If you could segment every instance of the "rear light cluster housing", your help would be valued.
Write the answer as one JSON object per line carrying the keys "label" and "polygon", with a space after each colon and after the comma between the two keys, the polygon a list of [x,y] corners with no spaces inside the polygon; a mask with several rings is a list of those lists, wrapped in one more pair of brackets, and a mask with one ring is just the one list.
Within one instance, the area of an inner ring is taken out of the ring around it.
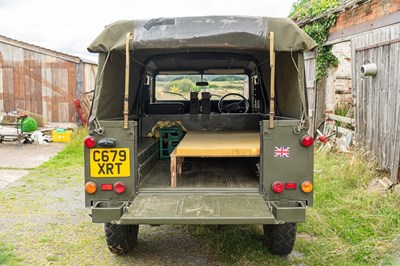
{"label": "rear light cluster housing", "polygon": [[[113,185],[114,184],[101,184],[101,186],[100,187],[102,191],[110,191],[114,190],[116,193],[121,194],[125,192],[126,188],[124,182],[119,181],[121,182],[117,182]],[[90,181],[85,184],[85,191],[89,194],[94,194],[97,190],[97,185],[95,182],[91,181]]]}
{"label": "rear light cluster housing", "polygon": [[[125,192],[126,188],[125,183],[120,181],[113,184],[101,184],[100,188],[101,188],[102,191],[110,191],[114,190],[116,193],[121,194]],[[92,181],[88,181],[85,185],[85,191],[89,194],[94,194],[97,190],[97,185],[96,183]],[[96,143],[96,139],[92,136],[88,135],[84,140],[84,146],[90,149],[91,148],[95,147]]]}
{"label": "rear light cluster housing", "polygon": [[[276,193],[282,193],[285,189],[288,190],[293,190],[297,189],[297,183],[293,182],[290,182],[284,183],[280,181],[275,181],[272,185],[272,190]],[[313,191],[313,185],[311,181],[303,181],[300,186],[301,190],[305,193],[309,193]]]}

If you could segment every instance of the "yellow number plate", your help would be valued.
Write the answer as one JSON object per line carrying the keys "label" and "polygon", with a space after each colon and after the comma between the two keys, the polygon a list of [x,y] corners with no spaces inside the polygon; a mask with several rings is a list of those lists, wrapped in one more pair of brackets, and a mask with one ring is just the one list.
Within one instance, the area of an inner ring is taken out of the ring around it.
{"label": "yellow number plate", "polygon": [[92,177],[130,177],[130,163],[129,148],[113,148],[111,149],[90,149],[90,173]]}

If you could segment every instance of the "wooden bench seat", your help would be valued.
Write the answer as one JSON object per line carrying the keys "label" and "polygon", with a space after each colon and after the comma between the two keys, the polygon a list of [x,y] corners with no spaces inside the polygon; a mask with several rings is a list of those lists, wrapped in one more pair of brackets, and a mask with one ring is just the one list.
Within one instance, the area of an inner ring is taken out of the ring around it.
{"label": "wooden bench seat", "polygon": [[182,173],[182,164],[185,157],[260,157],[260,133],[256,131],[247,132],[237,131],[189,131],[170,155],[171,159],[171,187],[176,187],[176,175]]}

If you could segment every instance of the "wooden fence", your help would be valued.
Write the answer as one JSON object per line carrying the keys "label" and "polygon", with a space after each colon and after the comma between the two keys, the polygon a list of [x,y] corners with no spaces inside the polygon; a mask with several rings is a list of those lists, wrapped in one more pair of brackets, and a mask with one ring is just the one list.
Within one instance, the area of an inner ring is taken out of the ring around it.
{"label": "wooden fence", "polygon": [[316,51],[314,50],[312,51],[306,52],[304,53],[305,73],[306,84],[308,103],[308,114],[310,118],[311,125],[310,129],[310,133],[314,134],[313,133],[315,130],[316,124],[315,126],[316,116],[316,104],[317,104],[316,100],[317,96],[316,81]]}
{"label": "wooden fence", "polygon": [[[362,144],[367,150],[372,152],[377,160],[381,168],[386,170],[390,170],[392,182],[398,183],[399,166],[400,156],[400,55],[400,24],[391,26],[368,32],[357,36],[351,39],[352,47],[352,57],[354,61],[352,70],[353,82],[354,98],[356,106],[356,132],[357,142]],[[372,77],[365,77],[360,73],[361,66],[367,62],[376,63],[378,70],[377,75]]]}

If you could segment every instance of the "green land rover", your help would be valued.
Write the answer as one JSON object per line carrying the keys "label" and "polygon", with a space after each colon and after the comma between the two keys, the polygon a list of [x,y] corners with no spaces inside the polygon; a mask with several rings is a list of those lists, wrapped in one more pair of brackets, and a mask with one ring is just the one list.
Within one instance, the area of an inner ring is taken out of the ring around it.
{"label": "green land rover", "polygon": [[314,48],[317,44],[289,19],[279,18],[231,16],[208,16],[119,21],[107,26],[87,49],[100,55],[93,102],[89,119],[89,135],[85,139],[85,205],[90,208],[93,223],[104,223],[107,243],[111,252],[119,254],[126,253],[136,247],[139,225],[192,224],[263,224],[265,246],[273,254],[286,255],[292,252],[296,236],[296,223],[305,222],[306,206],[313,206],[313,139],[308,133],[307,101],[305,83],[305,69],[303,52]]}

